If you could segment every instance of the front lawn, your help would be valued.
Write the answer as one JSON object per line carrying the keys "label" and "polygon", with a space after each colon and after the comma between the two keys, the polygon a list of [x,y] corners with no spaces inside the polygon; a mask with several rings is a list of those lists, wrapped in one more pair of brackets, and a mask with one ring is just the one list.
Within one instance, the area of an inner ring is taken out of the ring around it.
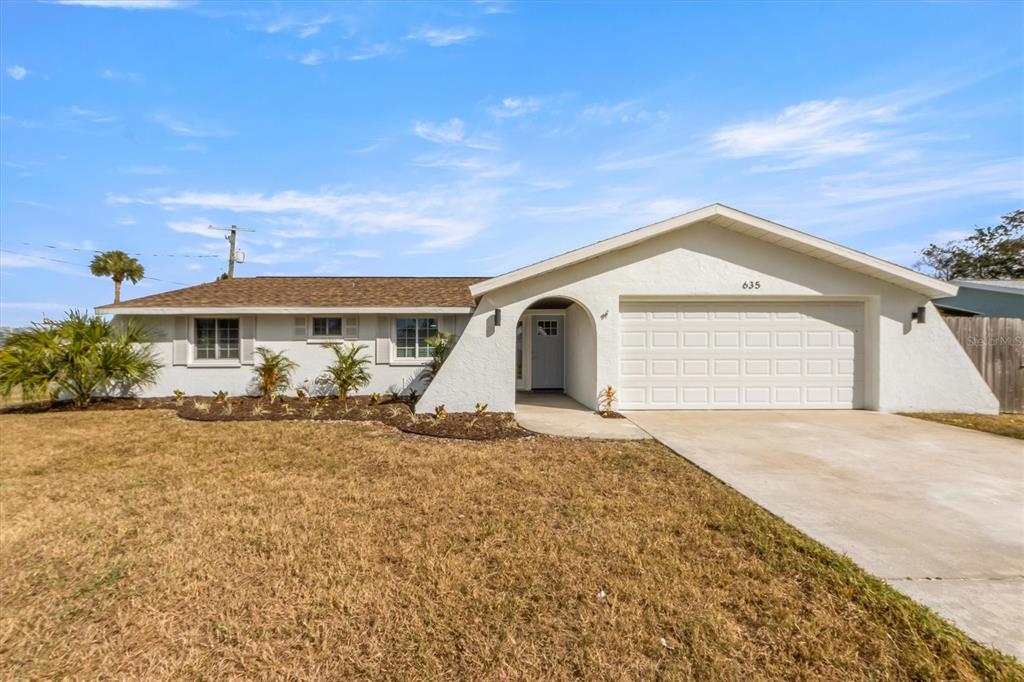
{"label": "front lawn", "polygon": [[1024,414],[1012,414],[1006,413],[995,415],[949,413],[903,413],[904,416],[936,422],[1020,439],[1024,439]]}
{"label": "front lawn", "polygon": [[489,679],[953,679],[1008,678],[1024,674],[1010,659],[982,646],[654,442],[594,442],[541,437],[489,442],[450,441],[409,435],[369,422],[194,422],[156,410],[0,415],[0,560],[0,664],[5,678],[174,678]]}

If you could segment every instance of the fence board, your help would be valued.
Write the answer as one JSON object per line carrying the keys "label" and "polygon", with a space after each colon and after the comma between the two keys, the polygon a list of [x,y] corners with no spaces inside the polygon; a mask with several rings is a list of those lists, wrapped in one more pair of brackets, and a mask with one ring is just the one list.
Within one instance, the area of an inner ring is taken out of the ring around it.
{"label": "fence board", "polygon": [[981,317],[944,317],[945,321],[1000,402],[1001,412],[1024,413],[1024,319]]}

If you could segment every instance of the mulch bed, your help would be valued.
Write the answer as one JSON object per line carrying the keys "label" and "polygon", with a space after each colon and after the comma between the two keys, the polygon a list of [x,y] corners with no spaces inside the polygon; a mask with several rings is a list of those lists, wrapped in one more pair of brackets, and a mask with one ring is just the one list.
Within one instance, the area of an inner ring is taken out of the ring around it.
{"label": "mulch bed", "polygon": [[320,420],[377,421],[409,433],[436,437],[471,440],[495,440],[525,437],[535,435],[519,427],[512,413],[451,413],[440,419],[433,415],[416,415],[409,400],[386,398],[374,405],[367,396],[352,396],[344,404],[336,398],[281,398],[272,402],[252,397],[232,397],[222,401],[209,397],[190,396],[178,401],[173,398],[113,398],[96,400],[85,408],[79,408],[69,401],[32,403],[4,408],[0,413],[25,413],[151,409],[174,409],[180,418],[199,421]]}
{"label": "mulch bed", "polygon": [[373,405],[368,396],[354,396],[343,402],[335,398],[283,398],[272,401],[249,397],[233,397],[223,401],[212,399],[186,398],[177,409],[178,417],[200,421],[321,420],[377,421],[410,433],[439,437],[475,440],[489,440],[525,437],[532,434],[519,427],[511,413],[451,413],[442,418],[431,415],[416,415],[409,401],[385,399]]}
{"label": "mulch bed", "polygon": [[597,414],[603,418],[610,419],[625,419],[625,416],[618,412],[613,411],[609,411],[605,412],[598,411]]}

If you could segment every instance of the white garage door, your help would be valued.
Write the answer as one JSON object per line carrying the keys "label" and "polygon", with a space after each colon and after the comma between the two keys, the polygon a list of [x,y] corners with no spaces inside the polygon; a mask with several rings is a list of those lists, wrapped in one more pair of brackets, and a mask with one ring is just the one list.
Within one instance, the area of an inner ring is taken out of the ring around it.
{"label": "white garage door", "polygon": [[753,302],[749,303],[623,302],[620,307],[620,382],[619,405],[621,409],[847,409],[861,407],[863,390],[863,306],[859,303],[835,302]]}

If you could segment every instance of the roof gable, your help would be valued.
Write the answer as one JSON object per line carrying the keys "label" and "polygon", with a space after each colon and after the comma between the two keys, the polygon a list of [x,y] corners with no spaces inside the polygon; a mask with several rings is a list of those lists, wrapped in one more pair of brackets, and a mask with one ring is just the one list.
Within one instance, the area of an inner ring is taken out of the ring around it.
{"label": "roof gable", "polygon": [[712,205],[607,239],[480,282],[469,287],[474,298],[497,289],[618,250],[626,248],[655,237],[700,223],[710,223],[858,272],[910,289],[931,297],[955,295],[957,286],[889,262],[808,234],[720,204]]}

